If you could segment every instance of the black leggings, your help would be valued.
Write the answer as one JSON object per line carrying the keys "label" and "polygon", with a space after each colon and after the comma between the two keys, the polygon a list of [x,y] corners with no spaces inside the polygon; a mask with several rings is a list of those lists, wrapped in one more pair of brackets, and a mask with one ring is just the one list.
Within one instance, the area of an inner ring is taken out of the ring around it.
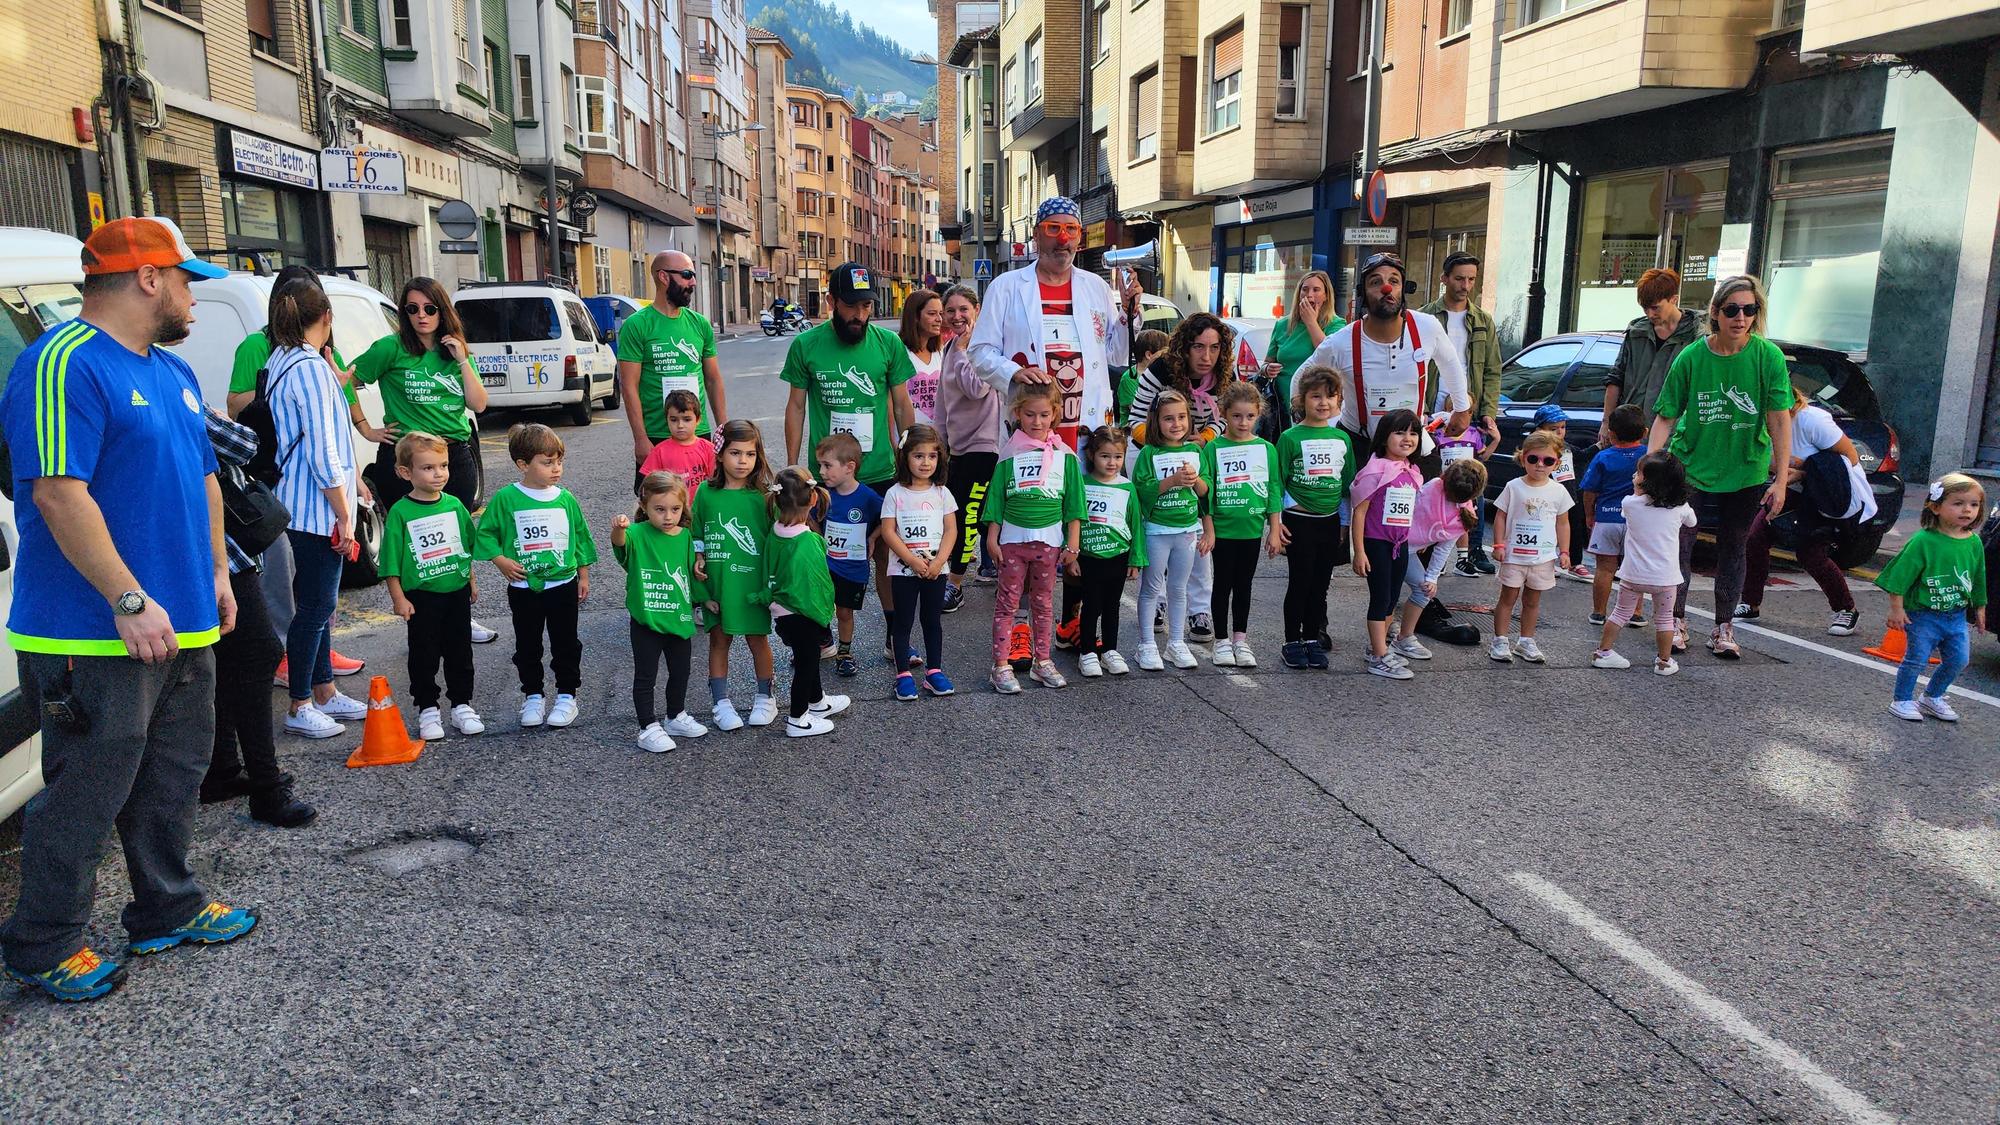
{"label": "black leggings", "polygon": [[539,591],[509,585],[508,598],[516,639],[514,661],[524,695],[543,695],[543,633],[546,628],[557,693],[574,695],[580,685],[582,648],[578,633],[578,582],[573,579],[561,585]]}
{"label": "black leggings", "polygon": [[691,638],[658,632],[636,620],[631,620],[630,636],[634,659],[633,694],[635,712],[639,726],[644,729],[659,719],[654,706],[658,667],[663,656],[669,672],[666,693],[666,719],[675,718],[685,711],[691,659]]}
{"label": "black leggings", "polygon": [[942,669],[943,638],[942,631],[942,611],[947,584],[943,576],[927,580],[908,575],[890,576],[894,606],[890,614],[893,652],[907,653],[913,625],[921,624],[925,645],[926,669]]}
{"label": "black leggings", "polygon": [[1262,539],[1217,538],[1213,548],[1214,580],[1212,598],[1212,612],[1217,633],[1221,633],[1227,620],[1231,633],[1247,632],[1253,582],[1257,569]]}
{"label": "black leggings", "polygon": [[1286,638],[1288,642],[1313,640],[1326,630],[1328,592],[1334,569],[1345,556],[1345,535],[1338,515],[1312,516],[1287,510],[1281,517],[1290,536],[1287,554],[1289,572],[1284,607]]}
{"label": "black leggings", "polygon": [[[1730,622],[1743,591],[1746,569],[1748,535],[1768,485],[1757,485],[1742,490],[1714,493],[1692,490],[1691,502],[1698,516],[1699,528],[1711,530],[1715,536],[1717,560],[1714,587],[1716,621],[1718,625]],[[1677,619],[1685,619],[1688,590],[1693,573],[1692,563],[1698,528],[1683,528],[1680,537],[1680,561],[1683,578],[1677,592],[1675,615]]]}
{"label": "black leggings", "polygon": [[243,773],[253,789],[262,792],[274,791],[281,784],[275,749],[272,677],[284,652],[271,628],[259,571],[248,570],[230,575],[237,606],[236,627],[215,642],[215,725],[213,755],[206,775],[213,784],[228,782]]}
{"label": "black leggings", "polygon": [[947,486],[959,505],[958,524],[960,531],[959,541],[949,561],[949,573],[962,577],[978,553],[986,495],[997,465],[997,453],[986,452],[954,455],[950,462]]}
{"label": "black leggings", "polygon": [[1078,652],[1084,653],[1117,650],[1119,621],[1122,610],[1121,601],[1130,565],[1130,552],[1107,558],[1098,558],[1083,554],[1079,558],[1081,595]]}
{"label": "black leggings", "polygon": [[776,617],[775,632],[791,651],[792,671],[788,714],[793,720],[805,716],[809,708],[822,699],[820,650],[824,626],[802,615],[794,613]]}
{"label": "black leggings", "polygon": [[1407,546],[1376,538],[1364,538],[1364,548],[1369,568],[1367,579],[1370,598],[1367,620],[1372,621],[1386,621],[1392,616],[1402,599],[1404,580],[1411,556]]}

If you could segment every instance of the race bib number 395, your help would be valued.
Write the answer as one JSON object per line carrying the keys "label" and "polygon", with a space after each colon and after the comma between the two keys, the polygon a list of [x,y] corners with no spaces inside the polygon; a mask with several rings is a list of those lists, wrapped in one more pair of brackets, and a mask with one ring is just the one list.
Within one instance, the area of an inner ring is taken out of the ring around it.
{"label": "race bib number 395", "polygon": [[523,555],[547,553],[562,554],[568,550],[571,532],[568,513],[561,508],[537,508],[518,511],[514,514],[517,550]]}

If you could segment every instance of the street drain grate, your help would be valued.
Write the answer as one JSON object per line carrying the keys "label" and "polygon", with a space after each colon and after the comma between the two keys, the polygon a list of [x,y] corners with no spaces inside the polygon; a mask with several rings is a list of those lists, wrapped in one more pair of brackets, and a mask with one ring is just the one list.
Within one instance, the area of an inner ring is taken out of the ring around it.
{"label": "street drain grate", "polygon": [[460,828],[448,827],[427,832],[402,834],[386,842],[350,852],[349,859],[393,877],[403,877],[425,869],[453,863],[474,855],[485,841],[482,835]]}

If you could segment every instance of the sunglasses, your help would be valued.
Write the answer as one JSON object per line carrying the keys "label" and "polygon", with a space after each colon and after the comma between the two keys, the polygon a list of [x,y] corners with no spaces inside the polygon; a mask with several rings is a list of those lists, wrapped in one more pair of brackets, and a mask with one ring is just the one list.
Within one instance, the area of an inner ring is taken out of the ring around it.
{"label": "sunglasses", "polygon": [[1720,306],[1718,312],[1722,318],[1733,318],[1741,316],[1754,318],[1760,311],[1761,306],[1756,303],[1731,303]]}
{"label": "sunglasses", "polygon": [[686,281],[693,281],[697,276],[697,272],[693,269],[673,269],[663,268],[657,272],[666,274],[672,276],[676,276]]}
{"label": "sunglasses", "polygon": [[1535,455],[1524,456],[1524,463],[1532,465],[1554,466],[1560,464],[1560,458]]}
{"label": "sunglasses", "polygon": [[426,303],[410,303],[403,307],[404,314],[410,316],[435,316],[441,311],[437,305]]}
{"label": "sunglasses", "polygon": [[1083,228],[1079,224],[1048,221],[1039,225],[1039,232],[1046,237],[1068,237],[1073,238],[1080,237]]}

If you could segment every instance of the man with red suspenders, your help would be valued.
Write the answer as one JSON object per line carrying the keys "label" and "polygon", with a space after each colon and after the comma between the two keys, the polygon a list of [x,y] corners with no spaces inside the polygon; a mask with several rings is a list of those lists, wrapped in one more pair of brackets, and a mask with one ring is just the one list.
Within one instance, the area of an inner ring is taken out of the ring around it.
{"label": "man with red suspenders", "polygon": [[[1441,387],[1451,412],[1445,431],[1449,437],[1464,432],[1470,424],[1472,406],[1464,363],[1442,323],[1434,315],[1406,308],[1405,267],[1398,255],[1380,252],[1366,259],[1359,270],[1358,294],[1363,316],[1325,338],[1309,358],[1308,365],[1326,364],[1339,374],[1342,409],[1336,423],[1351,436],[1358,467],[1371,456],[1375,428],[1390,412],[1409,408],[1423,419]],[[1418,627],[1428,635],[1457,644],[1478,644],[1477,632],[1452,624],[1440,600],[1433,599]],[[1427,480],[1439,475],[1441,458],[1436,444],[1426,430],[1416,461]],[[1470,639],[1455,634],[1470,631]]]}

